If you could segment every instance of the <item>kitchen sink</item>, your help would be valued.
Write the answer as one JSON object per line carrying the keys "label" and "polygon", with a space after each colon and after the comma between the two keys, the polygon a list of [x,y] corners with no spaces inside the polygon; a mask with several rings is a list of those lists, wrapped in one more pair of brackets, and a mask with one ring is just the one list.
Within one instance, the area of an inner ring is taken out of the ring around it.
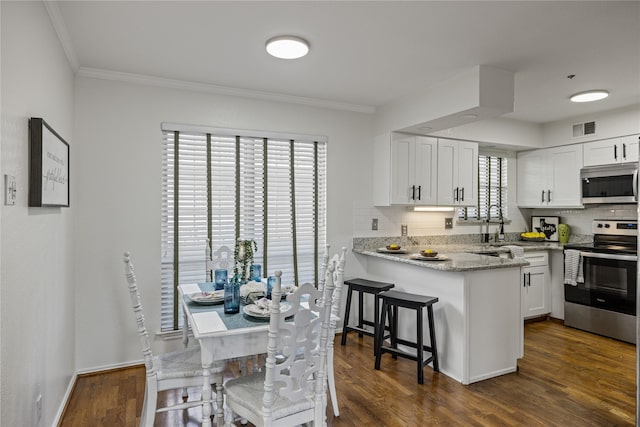
{"label": "kitchen sink", "polygon": [[473,251],[469,253],[479,254],[477,255],[483,255],[495,257],[499,257],[500,256],[500,252],[493,250],[488,250],[484,251]]}

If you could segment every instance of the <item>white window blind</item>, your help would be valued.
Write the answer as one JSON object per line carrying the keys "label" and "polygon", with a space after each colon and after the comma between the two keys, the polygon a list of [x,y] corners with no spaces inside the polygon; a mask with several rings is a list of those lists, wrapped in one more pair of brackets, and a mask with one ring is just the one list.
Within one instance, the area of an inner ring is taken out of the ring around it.
{"label": "white window blind", "polygon": [[176,285],[207,281],[205,263],[205,251],[207,239],[211,239],[213,251],[223,245],[233,248],[238,238],[255,240],[258,247],[254,262],[263,265],[263,276],[271,275],[276,270],[283,270],[282,283],[315,282],[321,254],[326,238],[326,142],[300,138],[290,139],[271,134],[267,137],[238,136],[231,133],[214,134],[210,132],[163,129],[162,230],[162,291],[161,330],[179,329],[182,323],[181,306],[177,300]]}
{"label": "white window blind", "polygon": [[459,219],[464,220],[468,219],[475,220],[485,220],[489,211],[491,221],[499,219],[501,210],[503,218],[507,218],[507,159],[502,157],[493,156],[479,155],[478,164],[478,206],[472,207],[462,208],[458,210]]}

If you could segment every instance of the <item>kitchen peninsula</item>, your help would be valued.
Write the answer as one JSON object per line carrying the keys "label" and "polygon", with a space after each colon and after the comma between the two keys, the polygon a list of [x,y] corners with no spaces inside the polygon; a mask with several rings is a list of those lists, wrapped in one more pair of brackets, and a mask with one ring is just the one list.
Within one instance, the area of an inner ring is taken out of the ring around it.
{"label": "kitchen peninsula", "polygon": [[[381,253],[366,245],[359,245],[355,238],[353,251],[365,270],[367,278],[396,284],[395,289],[412,293],[437,297],[440,301],[434,305],[435,326],[441,372],[464,384],[468,384],[517,371],[517,359],[523,356],[523,326],[521,310],[521,267],[529,264],[523,259],[482,255],[468,252],[481,252],[482,248],[461,248],[449,247],[451,253],[438,247],[439,255],[448,258],[443,261],[414,260],[412,255],[419,251],[419,247],[407,247],[408,254]],[[408,313],[400,312],[399,335],[403,338],[410,339],[416,335],[415,318]],[[495,248],[499,252],[509,252],[504,248]],[[428,332],[428,324],[423,328]]]}

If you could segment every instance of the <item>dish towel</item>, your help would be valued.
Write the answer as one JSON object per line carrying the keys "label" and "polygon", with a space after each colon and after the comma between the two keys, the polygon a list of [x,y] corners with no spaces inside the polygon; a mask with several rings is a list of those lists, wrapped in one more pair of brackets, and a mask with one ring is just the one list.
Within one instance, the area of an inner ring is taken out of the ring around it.
{"label": "dish towel", "polygon": [[575,286],[579,283],[584,283],[583,270],[583,259],[578,250],[567,249],[565,252],[565,259],[564,263],[565,269],[565,273],[564,284]]}
{"label": "dish towel", "polygon": [[511,256],[513,259],[520,258],[524,258],[524,250],[522,247],[514,245],[505,245],[504,247],[508,249],[509,249]]}

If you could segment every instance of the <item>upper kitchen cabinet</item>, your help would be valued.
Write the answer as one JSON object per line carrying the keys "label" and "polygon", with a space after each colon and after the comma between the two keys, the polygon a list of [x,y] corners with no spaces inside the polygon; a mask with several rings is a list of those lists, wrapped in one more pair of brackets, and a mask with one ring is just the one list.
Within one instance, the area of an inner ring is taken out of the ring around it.
{"label": "upper kitchen cabinet", "polygon": [[433,205],[437,204],[436,193],[438,150],[437,139],[428,137],[407,135],[392,133],[386,133],[375,138],[374,147],[374,179],[373,198],[375,206],[404,205]]}
{"label": "upper kitchen cabinet", "polygon": [[473,142],[461,141],[438,140],[438,204],[452,206],[473,206],[477,205],[478,199],[477,189],[478,185],[477,181],[478,177],[478,144]]}
{"label": "upper kitchen cabinet", "polygon": [[636,134],[631,136],[584,143],[584,166],[591,166],[612,164],[634,162],[638,161],[639,147],[639,138]]}
{"label": "upper kitchen cabinet", "polygon": [[583,159],[583,147],[579,144],[571,145],[519,153],[517,159],[517,194],[518,206],[530,208],[543,207],[582,207],[581,198],[580,175]]}

